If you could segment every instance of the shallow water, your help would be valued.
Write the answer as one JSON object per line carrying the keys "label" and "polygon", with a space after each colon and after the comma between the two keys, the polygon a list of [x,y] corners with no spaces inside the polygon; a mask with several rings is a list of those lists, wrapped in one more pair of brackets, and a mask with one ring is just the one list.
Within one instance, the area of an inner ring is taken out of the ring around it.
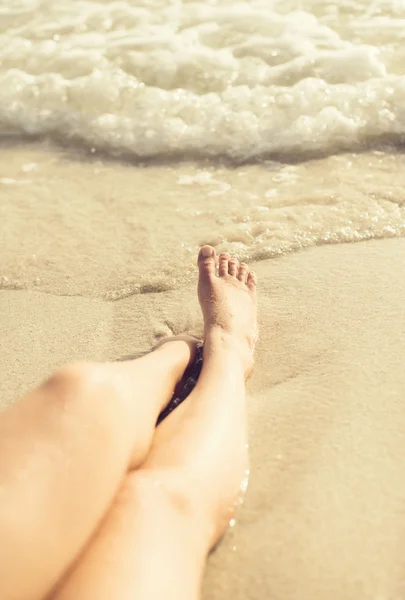
{"label": "shallow water", "polygon": [[405,231],[404,160],[400,145],[405,132],[405,90],[403,33],[405,24],[405,3],[393,0],[389,2],[344,1],[337,4],[312,0],[231,2],[224,0],[200,3],[175,0],[57,2],[46,0],[24,0],[0,4],[0,128],[2,139],[0,174],[3,262],[0,287],[32,288],[60,294],[82,294],[115,299],[135,293],[165,290],[189,282],[194,275],[194,258],[198,245],[206,242],[232,250],[241,258],[254,261],[317,245],[403,235]]}
{"label": "shallow water", "polygon": [[310,246],[403,235],[405,231],[405,205],[403,201],[405,182],[405,156],[398,153],[373,152],[332,156],[291,165],[273,162],[231,168],[210,163],[184,163],[136,166],[105,160],[77,158],[36,145],[0,150],[0,181],[2,200],[0,205],[2,270],[0,288],[32,288],[62,295],[85,295],[115,300],[132,294],[163,291],[187,284],[195,277],[195,257],[199,244],[212,243],[219,249],[227,248],[243,260],[255,261],[304,249]]}

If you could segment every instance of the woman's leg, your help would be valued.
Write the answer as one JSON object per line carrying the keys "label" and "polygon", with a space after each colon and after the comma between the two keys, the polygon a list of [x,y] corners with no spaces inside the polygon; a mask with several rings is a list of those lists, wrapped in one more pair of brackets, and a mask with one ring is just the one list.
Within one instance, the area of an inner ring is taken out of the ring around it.
{"label": "woman's leg", "polygon": [[137,361],[102,364],[78,364],[62,368],[36,390],[26,396],[0,417],[0,597],[16,600],[38,600],[47,594],[82,549],[100,522],[117,492],[127,471],[143,462],[150,447],[157,417],[170,398],[191,358],[193,344],[182,341],[170,341]]}
{"label": "woman's leg", "polygon": [[220,255],[218,278],[215,274],[215,254],[209,246],[201,249],[199,295],[205,319],[205,341],[203,369],[194,391],[156,430],[152,447],[146,460],[140,469],[128,475],[113,505],[97,533],[77,563],[52,596],[52,600],[109,600],[114,597],[123,600],[197,600],[206,557],[210,549],[222,536],[233,514],[243,480],[246,476],[247,458],[244,380],[252,367],[252,352],[256,334],[256,277],[248,274],[246,265],[240,266],[226,255]]}

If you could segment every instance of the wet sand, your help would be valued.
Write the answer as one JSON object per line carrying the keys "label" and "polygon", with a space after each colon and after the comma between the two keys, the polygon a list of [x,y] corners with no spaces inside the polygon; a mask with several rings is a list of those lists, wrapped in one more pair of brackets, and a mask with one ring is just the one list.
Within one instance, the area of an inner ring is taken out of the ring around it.
{"label": "wet sand", "polygon": [[[204,586],[204,600],[248,599],[319,600],[333,597],[342,600],[403,598],[405,581],[405,400],[405,313],[403,309],[405,294],[405,239],[394,239],[320,247],[272,260],[258,262],[255,266],[260,282],[260,340],[255,371],[249,385],[251,478],[246,500],[224,542],[210,558]],[[201,323],[193,282],[173,291],[133,295],[111,303],[98,298],[61,296],[30,290],[0,290],[0,327],[2,334],[0,361],[0,396],[2,409],[60,364],[75,359],[109,359],[149,347],[157,336],[170,331],[199,330]]]}
{"label": "wet sand", "polygon": [[160,292],[191,284],[196,276],[195,257],[200,245],[208,243],[234,254],[241,260],[255,262],[316,246],[372,239],[405,236],[405,206],[402,195],[405,185],[405,154],[392,149],[336,155],[289,164],[270,160],[256,164],[235,165],[207,162],[119,162],[98,154],[90,155],[44,143],[17,140],[14,147],[0,140],[0,289],[33,289],[59,295],[70,295],[115,300],[141,293]]}

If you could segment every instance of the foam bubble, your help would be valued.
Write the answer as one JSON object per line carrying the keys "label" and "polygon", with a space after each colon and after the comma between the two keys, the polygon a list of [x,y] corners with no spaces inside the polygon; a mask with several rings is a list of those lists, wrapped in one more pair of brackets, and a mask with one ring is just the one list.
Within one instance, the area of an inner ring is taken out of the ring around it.
{"label": "foam bubble", "polygon": [[402,141],[405,131],[405,79],[400,66],[405,58],[402,41],[405,13],[401,3],[383,2],[378,11],[363,0],[338,7],[331,3],[289,2],[287,13],[284,3],[259,0],[241,3],[218,2],[178,4],[170,0],[131,2],[61,2],[22,0],[2,9],[2,31],[0,35],[0,131],[45,136],[83,144],[90,149],[142,157],[158,157],[171,155],[216,157],[223,156],[240,160],[267,155],[299,153],[321,153],[355,149],[371,142]]}

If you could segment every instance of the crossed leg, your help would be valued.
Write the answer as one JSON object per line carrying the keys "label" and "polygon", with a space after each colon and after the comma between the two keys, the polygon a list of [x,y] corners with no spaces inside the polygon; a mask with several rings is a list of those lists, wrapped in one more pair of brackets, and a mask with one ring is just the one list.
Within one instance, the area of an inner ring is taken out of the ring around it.
{"label": "crossed leg", "polygon": [[196,598],[206,554],[221,536],[230,518],[246,464],[244,400],[244,380],[252,365],[252,350],[255,337],[255,277],[245,267],[221,254],[218,278],[215,272],[215,254],[212,248],[204,247],[199,256],[200,273],[199,294],[205,322],[204,364],[198,385],[188,399],[161,424],[154,435],[157,416],[170,399],[192,356],[192,346],[184,342],[173,341],[138,361],[109,364],[78,364],[63,368],[39,388],[25,397],[0,419],[0,577],[2,597],[17,600],[42,600],[54,589],[53,597],[59,599],[101,600],[110,597],[149,599],[158,598],[164,593],[170,598]]}
{"label": "crossed leg", "polygon": [[114,597],[123,600],[158,600],[164,597],[170,600],[197,600],[206,557],[209,551],[222,536],[233,514],[247,466],[245,403],[245,380],[252,366],[252,352],[256,334],[255,276],[248,273],[246,265],[240,265],[226,255],[219,256],[219,278],[215,270],[215,255],[212,248],[204,246],[199,255],[199,296],[205,320],[205,341],[203,369],[194,391],[157,429],[147,458],[140,468],[127,476],[112,508],[82,556],[55,593],[52,600],[109,600]]}
{"label": "crossed leg", "polygon": [[193,345],[180,340],[161,345],[155,352],[135,361],[101,364],[76,364],[62,368],[36,390],[30,393],[0,417],[0,594],[2,598],[17,600],[40,600],[50,591],[87,542],[108,509],[127,471],[137,467],[145,460],[151,444],[158,414],[170,399],[192,356]]}

